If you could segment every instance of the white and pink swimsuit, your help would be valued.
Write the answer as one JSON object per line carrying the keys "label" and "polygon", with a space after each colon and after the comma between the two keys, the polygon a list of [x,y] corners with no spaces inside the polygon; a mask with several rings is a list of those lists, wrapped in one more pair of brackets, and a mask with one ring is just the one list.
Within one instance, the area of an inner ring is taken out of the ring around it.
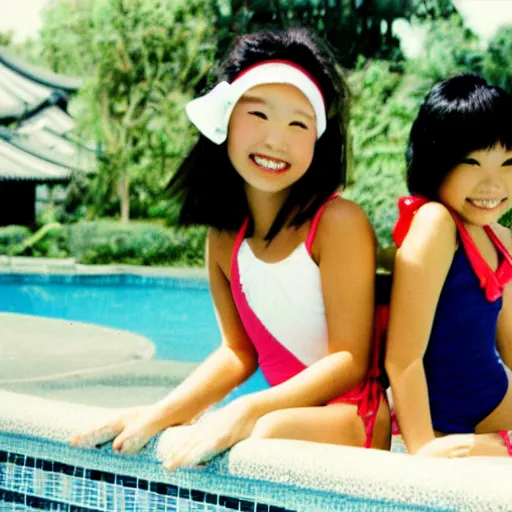
{"label": "white and pink swimsuit", "polygon": [[[327,204],[326,202],[316,214],[305,242],[301,244],[286,258],[276,263],[267,263],[255,257],[245,237],[248,224],[248,218],[244,223],[236,238],[231,261],[231,288],[235,303],[244,326],[258,354],[259,366],[270,385],[277,385],[296,375],[310,365],[328,355],[328,334],[321,282],[320,270],[312,258],[311,249],[321,215]],[[386,318],[378,318],[376,342],[369,372],[365,381],[349,392],[330,401],[329,403],[344,402],[358,405],[358,413],[364,421],[366,432],[366,447],[370,447],[375,420],[381,397],[385,396],[379,380],[380,324],[385,325]]]}

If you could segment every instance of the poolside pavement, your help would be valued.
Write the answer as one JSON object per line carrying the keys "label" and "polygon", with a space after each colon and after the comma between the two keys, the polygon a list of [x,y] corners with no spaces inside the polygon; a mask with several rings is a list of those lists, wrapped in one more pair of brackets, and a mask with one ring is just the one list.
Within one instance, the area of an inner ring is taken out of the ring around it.
{"label": "poolside pavement", "polygon": [[155,348],[152,342],[143,336],[131,332],[78,322],[7,313],[0,313],[0,323],[2,330],[0,341],[0,388],[13,391],[84,404],[119,407],[149,403],[162,397],[194,370],[197,364],[152,360]]}

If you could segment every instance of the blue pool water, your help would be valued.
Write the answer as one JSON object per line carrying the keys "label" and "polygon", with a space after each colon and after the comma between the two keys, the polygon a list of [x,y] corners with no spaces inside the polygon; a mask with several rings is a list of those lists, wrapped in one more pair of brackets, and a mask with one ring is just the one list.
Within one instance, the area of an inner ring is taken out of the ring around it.
{"label": "blue pool water", "polygon": [[127,283],[112,283],[112,277],[89,279],[78,276],[67,280],[25,276],[2,277],[0,281],[0,311],[79,321],[132,331],[147,337],[156,345],[156,359],[200,362],[220,344],[220,337],[211,300],[206,282],[198,280],[158,279],[144,278],[136,279],[132,276]]}

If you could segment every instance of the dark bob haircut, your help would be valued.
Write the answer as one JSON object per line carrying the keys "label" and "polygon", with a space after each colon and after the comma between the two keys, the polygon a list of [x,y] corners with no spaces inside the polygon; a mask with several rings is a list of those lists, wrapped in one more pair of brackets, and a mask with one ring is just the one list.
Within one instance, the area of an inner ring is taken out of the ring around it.
{"label": "dark bob haircut", "polygon": [[471,74],[460,74],[435,85],[426,97],[411,130],[406,156],[408,168],[407,177],[409,191],[413,194],[420,195],[432,200],[437,200],[439,188],[447,175],[470,153],[474,151],[490,149],[499,143],[508,150],[512,149],[512,97],[502,88],[490,85],[481,77]]}
{"label": "dark bob haircut", "polygon": [[[289,60],[305,68],[317,81],[324,95],[328,117],[326,130],[316,143],[313,160],[308,170],[291,188],[290,194],[279,212],[265,239],[270,242],[288,222],[294,226],[299,226],[313,217],[322,203],[345,182],[347,162],[346,123],[348,100],[348,91],[336,60],[326,44],[307,29],[298,28],[285,30],[268,30],[242,36],[235,40],[217,75],[217,83],[224,80],[231,82],[241,71],[258,62],[273,59]],[[227,142],[217,145],[201,134],[198,141],[182,164],[169,184],[169,191],[181,204],[179,223],[183,225],[199,224],[230,231],[238,230],[250,213],[245,194],[244,182],[228,159]]]}

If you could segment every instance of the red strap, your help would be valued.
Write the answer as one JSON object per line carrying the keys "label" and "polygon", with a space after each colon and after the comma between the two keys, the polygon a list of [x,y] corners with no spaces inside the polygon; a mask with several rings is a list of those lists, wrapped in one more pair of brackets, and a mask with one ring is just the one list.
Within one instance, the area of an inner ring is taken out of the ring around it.
{"label": "red strap", "polygon": [[[480,286],[485,290],[485,294],[488,301],[493,302],[501,297],[503,288],[512,278],[512,258],[502,243],[489,226],[483,226],[486,232],[496,246],[499,252],[503,254],[503,259],[502,263],[496,272],[491,269],[478,250],[475,244],[471,238],[464,224],[457,214],[451,212],[456,225],[462,243],[467,256],[474,271],[480,282]],[[421,207],[429,201],[425,198],[414,196],[400,198],[398,202],[399,214],[398,220],[393,231],[393,238],[397,246],[401,245],[410,228],[414,216]]]}
{"label": "red strap", "polygon": [[330,201],[338,197],[340,195],[337,193],[335,193],[330,196],[318,210],[313,218],[305,243],[306,248],[309,255],[312,256],[312,250],[311,252],[313,242],[315,237],[319,222],[322,214],[326,208]]}
{"label": "red strap", "polygon": [[245,237],[245,233],[246,233],[250,218],[248,216],[243,223],[240,229],[237,234],[234,245],[231,257],[231,268],[233,268],[233,265],[237,256],[239,249]]}
{"label": "red strap", "polygon": [[510,456],[512,456],[512,446],[511,437],[509,431],[501,430],[497,432],[503,439],[505,444],[507,448],[508,454]]}
{"label": "red strap", "polygon": [[428,199],[418,196],[408,196],[406,197],[402,197],[398,199],[398,208],[399,212],[398,219],[393,230],[392,236],[397,248],[401,246],[410,228],[414,216],[420,208],[420,207],[429,202]]}

